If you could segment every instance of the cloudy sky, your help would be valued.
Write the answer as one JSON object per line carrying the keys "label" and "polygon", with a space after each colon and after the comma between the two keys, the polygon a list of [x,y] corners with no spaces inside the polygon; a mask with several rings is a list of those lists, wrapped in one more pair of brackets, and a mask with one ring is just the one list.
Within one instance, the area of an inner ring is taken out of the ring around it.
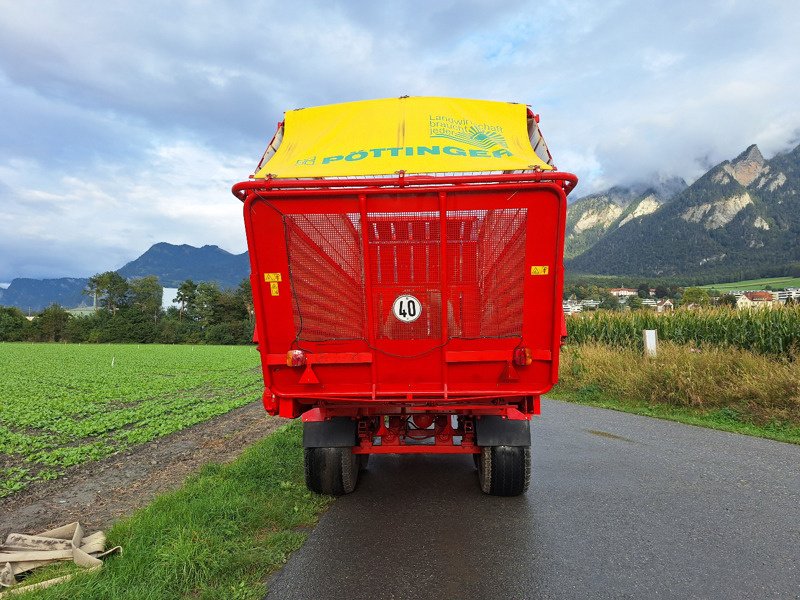
{"label": "cloudy sky", "polygon": [[467,0],[235,2],[86,1],[0,0],[0,282],[17,277],[85,276],[124,265],[156,242],[215,244],[237,254],[246,250],[239,203],[228,193],[232,183],[248,178],[286,109],[353,100],[410,95],[440,95],[526,102],[542,116],[541,126],[559,167],[580,175],[580,195],[636,180],[677,175],[690,181],[712,166],[757,142],[767,158],[800,143],[800,1],[540,2]]}

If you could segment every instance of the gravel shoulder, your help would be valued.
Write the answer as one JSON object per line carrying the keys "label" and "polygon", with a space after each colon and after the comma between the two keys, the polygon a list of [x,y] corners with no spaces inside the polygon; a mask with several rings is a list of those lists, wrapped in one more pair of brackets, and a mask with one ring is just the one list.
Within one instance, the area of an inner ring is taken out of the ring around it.
{"label": "gravel shoulder", "polygon": [[21,492],[0,500],[0,539],[12,531],[32,533],[77,520],[81,521],[88,530],[105,529],[118,519],[150,503],[157,495],[180,487],[186,478],[206,463],[225,463],[235,459],[245,448],[268,435],[286,420],[268,416],[258,401],[197,425],[98,461],[75,467],[57,480],[36,482]]}

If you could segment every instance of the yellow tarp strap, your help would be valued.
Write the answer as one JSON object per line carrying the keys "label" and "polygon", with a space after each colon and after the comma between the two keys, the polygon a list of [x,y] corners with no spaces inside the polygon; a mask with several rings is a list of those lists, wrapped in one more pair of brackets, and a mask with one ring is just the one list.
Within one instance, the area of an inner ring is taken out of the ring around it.
{"label": "yellow tarp strap", "polygon": [[527,109],[525,105],[499,102],[449,98],[410,97],[345,103],[288,111],[285,116],[283,138],[277,150],[255,175],[256,178],[276,177],[282,178],[335,177],[390,175],[402,170],[409,174],[528,170],[532,169],[551,170],[551,166],[542,160],[532,149],[527,128]]}

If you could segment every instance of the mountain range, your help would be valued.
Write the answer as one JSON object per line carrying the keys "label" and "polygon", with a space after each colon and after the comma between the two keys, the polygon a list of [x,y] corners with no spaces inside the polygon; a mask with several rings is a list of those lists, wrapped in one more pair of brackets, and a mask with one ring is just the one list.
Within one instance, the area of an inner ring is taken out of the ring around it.
{"label": "mountain range", "polygon": [[[136,259],[126,264],[116,272],[127,278],[156,275],[163,287],[177,287],[188,278],[196,282],[214,281],[224,288],[237,287],[241,281],[249,276],[249,258],[247,253],[232,254],[214,245],[206,245],[199,248],[188,245],[175,245],[161,242],[154,245]],[[88,298],[82,293],[89,281],[85,278],[32,279],[18,278],[11,281],[8,289],[0,289],[0,305],[17,307],[25,311],[38,311],[55,302],[69,308],[88,302]]]}
{"label": "mountain range", "polygon": [[164,287],[177,287],[188,278],[196,281],[214,281],[224,288],[236,287],[249,276],[250,266],[248,253],[232,254],[214,245],[206,245],[199,248],[188,245],[175,245],[162,242],[154,245],[138,258],[128,263],[118,270],[119,274],[127,278],[141,277],[156,274]]}
{"label": "mountain range", "polygon": [[718,164],[689,186],[672,181],[662,189],[613,188],[608,192],[582,198],[568,208],[566,248],[566,269],[573,274],[620,275],[651,277],[686,277],[705,279],[709,281],[784,274],[800,269],[800,146],[766,161],[756,145],[752,145],[734,159]]}
{"label": "mountain range", "polygon": [[682,178],[672,178],[652,183],[636,183],[629,186],[615,186],[604,192],[590,195],[579,199],[568,207],[565,244],[565,258],[571,259],[586,251],[611,231],[623,226],[634,219],[653,213],[688,186]]}
{"label": "mountain range", "polygon": [[[614,187],[604,192],[583,197],[569,205],[566,226],[565,265],[569,275],[608,275],[710,282],[780,275],[800,275],[800,147],[766,160],[756,145],[752,145],[734,159],[721,162],[690,185],[678,177],[648,183]],[[216,281],[223,287],[236,287],[249,273],[248,253],[235,255],[213,245],[199,247],[158,243],[117,271],[126,278],[156,275],[164,287],[177,287],[183,280]],[[70,308],[88,301],[82,293],[88,281],[84,278],[65,278],[41,280],[17,278],[5,289],[0,289],[0,304],[37,312],[54,302]]]}

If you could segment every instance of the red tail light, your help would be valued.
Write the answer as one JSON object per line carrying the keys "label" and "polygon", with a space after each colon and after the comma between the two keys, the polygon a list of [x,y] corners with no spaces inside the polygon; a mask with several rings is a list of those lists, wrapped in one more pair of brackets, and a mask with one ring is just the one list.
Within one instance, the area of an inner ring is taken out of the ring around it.
{"label": "red tail light", "polygon": [[514,349],[513,361],[515,365],[522,366],[526,366],[532,364],[532,357],[530,349],[525,347],[518,347]]}
{"label": "red tail light", "polygon": [[287,366],[292,367],[298,367],[306,365],[306,358],[305,353],[301,350],[291,350],[287,352],[286,358],[286,362]]}

